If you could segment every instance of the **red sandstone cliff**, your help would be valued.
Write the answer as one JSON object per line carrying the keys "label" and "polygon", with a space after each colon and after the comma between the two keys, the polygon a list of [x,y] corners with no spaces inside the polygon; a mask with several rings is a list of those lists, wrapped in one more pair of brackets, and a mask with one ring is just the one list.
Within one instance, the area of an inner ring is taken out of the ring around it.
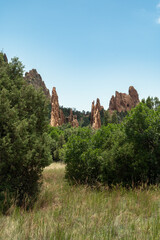
{"label": "red sandstone cliff", "polygon": [[25,78],[24,76],[25,81],[29,84],[31,84],[36,88],[34,89],[42,88],[42,89],[44,93],[50,102],[51,97],[49,91],[46,86],[43,80],[42,79],[40,74],[38,74],[36,69],[34,69],[30,70],[31,71],[25,73]]}
{"label": "red sandstone cliff", "polygon": [[122,112],[128,111],[135,107],[140,101],[139,102],[139,97],[137,92],[135,88],[132,86],[130,86],[129,89],[129,94],[124,93],[120,93],[117,91],[116,90],[115,96],[112,96],[109,104],[109,110],[111,114],[114,111],[120,112],[124,111]]}

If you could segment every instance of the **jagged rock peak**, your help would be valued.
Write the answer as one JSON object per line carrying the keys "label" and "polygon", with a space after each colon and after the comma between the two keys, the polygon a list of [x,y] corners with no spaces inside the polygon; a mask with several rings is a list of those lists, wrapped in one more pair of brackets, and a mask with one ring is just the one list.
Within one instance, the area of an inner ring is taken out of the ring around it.
{"label": "jagged rock peak", "polygon": [[94,101],[92,102],[91,113],[91,126],[95,129],[99,129],[101,127],[101,123],[100,112],[103,108],[104,107],[100,105],[100,101],[99,98],[97,98],[96,104],[96,106]]}
{"label": "jagged rock peak", "polygon": [[42,88],[43,91],[46,96],[50,101],[51,98],[50,93],[41,77],[40,73],[39,75],[36,69],[34,69],[30,70],[31,71],[25,73],[25,75],[24,79],[26,80],[27,84],[31,84],[36,88],[34,89]]}
{"label": "jagged rock peak", "polygon": [[124,93],[120,93],[117,91],[115,92],[115,96],[112,96],[110,101],[109,108],[110,113],[112,113],[114,111],[121,112],[125,112],[130,110],[136,106],[140,101],[139,102],[139,97],[137,92],[135,88],[132,86],[130,86],[129,89],[129,94]]}
{"label": "jagged rock peak", "polygon": [[51,106],[51,120],[50,125],[55,127],[63,125],[65,123],[65,119],[62,109],[59,108],[59,104],[58,97],[56,90],[56,89],[54,86],[52,90]]}
{"label": "jagged rock peak", "polygon": [[136,89],[132,86],[130,86],[129,89],[129,94],[131,97],[135,105],[136,106],[140,101],[139,100],[139,96]]}
{"label": "jagged rock peak", "polygon": [[54,86],[52,90],[51,107],[51,120],[50,125],[55,127],[60,126],[67,122],[71,124],[74,127],[78,127],[79,125],[77,118],[77,116],[75,115],[73,115],[73,113],[72,109],[70,109],[70,113],[69,117],[65,118],[63,111],[59,107],[58,95],[57,94],[56,89]]}
{"label": "jagged rock peak", "polygon": [[51,126],[59,126],[60,124],[59,125],[60,121],[60,112],[59,107],[58,96],[56,90],[56,89],[54,86],[52,90],[51,106]]}

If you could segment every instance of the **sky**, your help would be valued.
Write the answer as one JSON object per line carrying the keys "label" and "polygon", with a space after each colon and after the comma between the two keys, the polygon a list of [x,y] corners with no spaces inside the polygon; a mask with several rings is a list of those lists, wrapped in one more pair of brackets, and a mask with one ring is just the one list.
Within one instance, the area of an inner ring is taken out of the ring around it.
{"label": "sky", "polygon": [[7,54],[9,61],[16,56],[25,65],[25,72],[34,68],[38,71],[50,92],[52,91],[52,87],[56,87],[60,105],[66,107],[76,108],[78,110],[90,111],[92,101],[100,97],[101,104],[107,110],[111,96],[117,91],[127,93],[130,86],[134,86],[138,91],[140,99],[150,96],[156,96],[160,98],[160,0],[29,0],[25,1],[19,0],[0,0],[0,50]]}

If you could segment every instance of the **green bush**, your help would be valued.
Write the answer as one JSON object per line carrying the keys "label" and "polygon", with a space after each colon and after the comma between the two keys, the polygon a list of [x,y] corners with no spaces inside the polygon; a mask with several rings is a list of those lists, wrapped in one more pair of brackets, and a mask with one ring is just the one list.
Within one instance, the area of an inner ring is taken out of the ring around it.
{"label": "green bush", "polygon": [[23,67],[17,58],[12,59],[11,63],[4,62],[3,58],[3,54],[0,54],[0,188],[1,202],[5,199],[5,195],[8,194],[9,198],[15,198],[17,205],[23,205],[26,199],[34,199],[38,192],[40,184],[41,174],[44,167],[50,163],[50,139],[47,134],[48,117],[48,104],[44,95],[41,91],[37,91],[31,86],[26,85],[23,79]]}
{"label": "green bush", "polygon": [[71,135],[64,149],[65,160],[67,165],[66,170],[66,176],[70,181],[74,181],[82,183],[94,183],[99,181],[110,186],[114,184],[121,184],[124,186],[131,186],[146,183],[151,184],[160,183],[160,110],[159,106],[156,110],[150,108],[145,104],[141,103],[128,114],[120,124],[108,124],[107,127],[103,127],[96,131],[79,129],[79,133]]}
{"label": "green bush", "polygon": [[135,159],[136,167],[139,171],[140,181],[147,181],[150,183],[159,183],[160,179],[160,120],[159,122],[160,116],[160,107],[156,111],[153,109],[151,109],[145,104],[140,103],[135,109],[131,111],[129,115],[124,122],[125,130],[128,142],[133,144],[135,153],[134,157]]}
{"label": "green bush", "polygon": [[92,130],[88,128],[78,128],[78,130],[76,134],[71,135],[65,147],[65,163],[67,164],[66,169],[66,177],[69,181],[83,183],[92,181],[91,180],[92,176],[93,175],[88,173],[90,173],[89,168],[91,171],[91,164],[89,163],[95,162],[96,164],[93,164],[93,169],[94,169],[96,165],[98,163],[94,160],[97,159],[96,154],[94,157],[90,149],[92,145]]}

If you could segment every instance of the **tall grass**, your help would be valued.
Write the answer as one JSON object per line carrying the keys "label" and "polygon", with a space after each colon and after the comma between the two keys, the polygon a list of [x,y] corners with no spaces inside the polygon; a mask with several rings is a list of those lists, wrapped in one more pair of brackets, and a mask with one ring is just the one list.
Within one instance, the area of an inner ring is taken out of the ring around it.
{"label": "tall grass", "polygon": [[13,206],[10,210],[8,216],[0,215],[0,240],[67,240],[71,239],[76,240],[85,240],[126,239],[143,240],[160,239],[160,189],[157,187],[151,187],[145,190],[141,189],[127,190],[121,187],[110,190],[106,189],[97,190],[86,186],[69,186],[64,179],[64,173],[65,169],[63,165],[55,164],[45,169],[43,174],[44,182],[39,198],[34,207],[31,211],[26,212]]}

